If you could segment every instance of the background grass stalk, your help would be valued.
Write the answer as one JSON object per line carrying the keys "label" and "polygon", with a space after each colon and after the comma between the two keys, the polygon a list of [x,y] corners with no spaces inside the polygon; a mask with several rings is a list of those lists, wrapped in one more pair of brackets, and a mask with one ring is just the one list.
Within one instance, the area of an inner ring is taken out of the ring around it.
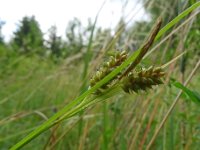
{"label": "background grass stalk", "polygon": [[[149,150],[154,142],[159,133],[161,129],[164,125],[170,115],[175,107],[182,93],[182,89],[178,94],[173,103],[169,109],[161,122],[159,126],[155,132],[149,143],[147,147],[147,150]],[[191,73],[187,79],[184,83],[184,86],[186,86],[189,82],[199,67],[200,65],[200,59],[195,66]]]}

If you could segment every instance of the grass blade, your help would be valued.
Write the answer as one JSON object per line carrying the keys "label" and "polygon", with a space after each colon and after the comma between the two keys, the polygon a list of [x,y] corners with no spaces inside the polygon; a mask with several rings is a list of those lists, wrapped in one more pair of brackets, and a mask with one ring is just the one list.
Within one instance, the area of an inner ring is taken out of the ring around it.
{"label": "grass blade", "polygon": [[200,97],[198,96],[199,94],[195,92],[194,92],[183,85],[179,82],[177,81],[173,82],[172,81],[172,85],[173,85],[178,88],[182,90],[186,95],[188,95],[192,102],[196,103],[196,104],[200,105]]}

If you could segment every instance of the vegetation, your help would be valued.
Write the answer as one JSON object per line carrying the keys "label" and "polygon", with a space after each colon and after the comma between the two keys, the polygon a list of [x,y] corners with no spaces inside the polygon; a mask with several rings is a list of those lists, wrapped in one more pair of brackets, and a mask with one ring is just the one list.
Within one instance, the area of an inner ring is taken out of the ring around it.
{"label": "vegetation", "polygon": [[[200,3],[193,0],[185,1],[176,1],[154,0],[154,2],[143,0],[146,11],[151,15],[151,22],[139,22],[130,26],[123,17],[116,28],[114,36],[110,33],[112,29],[101,29],[96,26],[97,17],[94,23],[88,22],[88,27],[82,27],[81,23],[77,18],[70,22],[66,31],[66,41],[58,36],[56,25],[49,28],[48,39],[44,39],[38,23],[34,16],[22,18],[12,39],[6,43],[1,32],[4,22],[0,20],[0,115],[0,149],[7,149],[90,149],[171,149],[198,150],[200,142],[199,110],[200,104],[200,95],[199,91],[200,83],[199,68],[200,64],[199,39],[200,34],[199,27],[199,13]],[[163,21],[157,19],[160,15]]]}

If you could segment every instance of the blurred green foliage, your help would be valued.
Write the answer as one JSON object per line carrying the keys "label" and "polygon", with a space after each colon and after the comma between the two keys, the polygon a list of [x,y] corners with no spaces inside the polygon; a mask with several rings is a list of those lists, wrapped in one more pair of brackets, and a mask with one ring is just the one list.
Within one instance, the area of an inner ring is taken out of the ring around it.
{"label": "blurred green foliage", "polygon": [[20,22],[18,26],[17,31],[14,32],[14,36],[11,42],[13,47],[15,48],[13,49],[22,53],[36,52],[40,52],[43,47],[43,35],[39,26],[38,22],[36,21],[34,16],[30,17],[24,17]]}

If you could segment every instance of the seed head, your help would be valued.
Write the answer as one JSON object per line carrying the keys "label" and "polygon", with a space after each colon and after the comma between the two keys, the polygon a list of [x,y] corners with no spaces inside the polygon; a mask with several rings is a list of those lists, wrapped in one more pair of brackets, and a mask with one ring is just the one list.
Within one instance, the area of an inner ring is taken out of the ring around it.
{"label": "seed head", "polygon": [[[90,85],[91,87],[95,85],[97,82],[101,80],[107,75],[111,72],[117,67],[121,65],[127,58],[128,54],[126,51],[121,51],[123,52],[116,52],[116,54],[115,55],[110,57],[108,61],[103,63],[102,67],[100,67],[100,69],[94,74],[90,80]],[[108,87],[109,83],[111,83],[111,81],[105,85],[100,88],[103,88],[104,89]],[[115,78],[111,80],[117,79]]]}
{"label": "seed head", "polygon": [[155,68],[151,66],[147,69],[143,69],[140,71],[136,72],[132,72],[127,75],[129,76],[124,77],[123,81],[122,82],[122,87],[124,91],[128,93],[135,92],[137,93],[140,90],[146,91],[148,89],[152,88],[152,86],[161,84],[163,83],[161,79],[165,74],[166,73],[161,70],[163,69],[159,67]]}

